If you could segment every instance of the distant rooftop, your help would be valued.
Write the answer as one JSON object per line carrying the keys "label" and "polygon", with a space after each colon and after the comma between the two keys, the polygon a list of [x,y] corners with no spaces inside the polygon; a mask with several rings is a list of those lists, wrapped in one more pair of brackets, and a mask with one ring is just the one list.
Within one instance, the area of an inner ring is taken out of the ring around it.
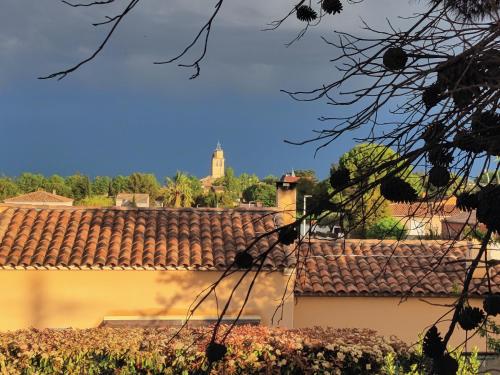
{"label": "distant rooftop", "polygon": [[414,217],[426,217],[439,216],[448,217],[456,215],[460,213],[460,211],[455,204],[450,204],[439,202],[418,202],[416,203],[391,203],[390,208],[392,215],[396,217],[405,217],[409,216]]}
{"label": "distant rooftop", "polygon": [[29,193],[6,199],[4,201],[5,203],[16,204],[26,204],[33,203],[37,204],[44,203],[48,204],[67,203],[73,202],[73,199],[41,190]]}
{"label": "distant rooftop", "polygon": [[144,193],[118,193],[115,199],[129,201],[134,201],[137,203],[141,203],[148,204],[149,202],[149,195]]}

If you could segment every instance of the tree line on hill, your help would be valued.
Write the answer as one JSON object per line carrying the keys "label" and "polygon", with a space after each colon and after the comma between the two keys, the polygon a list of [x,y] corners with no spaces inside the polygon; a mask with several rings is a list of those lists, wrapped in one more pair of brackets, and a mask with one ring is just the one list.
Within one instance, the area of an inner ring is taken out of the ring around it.
{"label": "tree line on hill", "polygon": [[214,191],[204,192],[201,182],[197,177],[184,172],[177,172],[174,176],[165,178],[162,185],[154,174],[137,172],[127,175],[90,177],[84,174],[78,173],[64,177],[56,174],[49,176],[26,172],[16,177],[0,176],[0,201],[11,197],[36,191],[42,190],[75,199],[75,204],[85,206],[114,206],[114,199],[118,193],[144,193],[148,194],[153,205],[163,205],[169,207],[233,207],[240,199],[246,202],[260,202],[265,206],[274,206],[277,176],[269,176],[261,180],[256,175],[244,173],[237,177],[232,168],[227,168],[225,176],[212,183],[223,188],[216,193]]}
{"label": "tree line on hill", "polygon": [[[177,172],[174,176],[165,178],[162,185],[154,174],[137,172],[126,176],[97,176],[93,178],[80,173],[65,177],[54,175],[47,177],[40,174],[24,173],[17,177],[0,177],[0,201],[10,197],[39,190],[44,190],[75,199],[75,205],[104,207],[114,205],[114,197],[119,193],[145,193],[149,195],[151,204],[167,207],[234,207],[241,202],[253,203],[258,202],[267,207],[276,206],[276,182],[278,178],[272,174],[260,180],[255,174],[242,173],[238,177],[232,168],[226,168],[225,176],[211,182],[217,189],[204,190],[201,182],[197,177],[184,172]],[[391,216],[388,201],[383,198],[379,187],[367,190],[363,185],[371,184],[370,180],[363,180],[341,193],[348,198],[361,190],[366,191],[360,199],[353,199],[348,210],[341,215],[334,212],[327,215],[316,215],[318,225],[331,227],[341,224],[352,229],[352,235],[359,237],[400,237],[405,235],[404,226]],[[378,163],[390,160],[399,156],[390,148],[372,144],[360,144],[343,154],[337,163],[332,164],[332,170],[348,170],[352,179],[363,175]],[[314,170],[296,170],[295,175],[300,178],[297,184],[297,210],[300,216],[304,210],[304,197],[308,195],[306,203],[308,213],[312,212],[327,199],[333,204],[337,203],[334,199],[326,198],[331,195],[332,187],[330,178],[319,180]],[[432,184],[428,183],[426,175],[411,168],[407,168],[403,175],[419,195],[436,195],[443,196],[443,192],[434,188]],[[449,194],[453,194],[454,186],[449,186]],[[379,178],[378,174],[372,174],[371,179]],[[337,195],[336,199],[343,198]]]}

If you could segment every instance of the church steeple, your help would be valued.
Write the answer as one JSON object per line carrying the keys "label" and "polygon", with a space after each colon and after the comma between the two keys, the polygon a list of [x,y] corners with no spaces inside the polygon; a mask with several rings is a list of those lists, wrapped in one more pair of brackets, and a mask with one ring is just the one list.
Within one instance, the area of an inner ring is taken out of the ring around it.
{"label": "church steeple", "polygon": [[225,173],[225,164],[224,153],[221,146],[220,142],[218,142],[215,150],[212,157],[211,172],[211,177],[214,179],[224,177]]}

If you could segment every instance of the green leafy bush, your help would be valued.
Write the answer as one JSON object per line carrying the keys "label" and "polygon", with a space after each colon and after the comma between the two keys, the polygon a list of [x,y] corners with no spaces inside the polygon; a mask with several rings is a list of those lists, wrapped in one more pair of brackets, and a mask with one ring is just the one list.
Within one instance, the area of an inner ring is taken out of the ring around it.
{"label": "green leafy bush", "polygon": [[400,221],[395,218],[391,217],[384,217],[378,221],[368,228],[367,234],[367,238],[386,239],[392,238],[401,239],[405,239],[407,232],[403,225]]}
{"label": "green leafy bush", "polygon": [[[5,374],[183,374],[203,373],[246,374],[252,373],[283,374],[315,373],[320,374],[366,374],[383,373],[384,361],[390,354],[400,362],[409,356],[408,347],[397,339],[384,339],[371,330],[346,329],[342,330],[324,329],[319,328],[296,330],[273,329],[259,326],[237,326],[227,338],[228,352],[224,360],[209,369],[204,352],[212,332],[210,328],[188,328],[173,340],[174,329],[121,329],[103,328],[84,330],[65,329],[61,330],[24,330],[0,334],[0,373]],[[222,326],[222,333],[227,328]]]}
{"label": "green leafy bush", "polygon": [[94,207],[110,207],[114,205],[114,199],[106,196],[91,196],[77,201],[75,205],[79,206]]}
{"label": "green leafy bush", "polygon": [[[433,373],[432,364],[432,360],[424,356],[422,344],[424,341],[420,340],[414,351],[408,356],[398,358],[392,353],[388,353],[385,359],[384,365],[382,369],[382,373],[388,375],[425,375]],[[466,355],[458,348],[455,350],[448,349],[452,358],[456,359],[458,364],[458,369],[457,374],[461,375],[470,374],[480,374],[481,361],[478,356],[478,350],[475,346],[470,354]],[[488,372],[481,372],[485,375],[492,375]]]}

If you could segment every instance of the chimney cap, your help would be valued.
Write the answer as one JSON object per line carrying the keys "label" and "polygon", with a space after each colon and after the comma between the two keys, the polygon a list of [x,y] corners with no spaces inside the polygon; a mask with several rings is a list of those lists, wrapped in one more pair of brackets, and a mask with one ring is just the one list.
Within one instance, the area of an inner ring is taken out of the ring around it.
{"label": "chimney cap", "polygon": [[295,176],[295,174],[292,169],[292,172],[290,173],[285,173],[278,182],[279,183],[284,184],[282,183],[287,183],[296,184],[300,179],[300,177]]}

